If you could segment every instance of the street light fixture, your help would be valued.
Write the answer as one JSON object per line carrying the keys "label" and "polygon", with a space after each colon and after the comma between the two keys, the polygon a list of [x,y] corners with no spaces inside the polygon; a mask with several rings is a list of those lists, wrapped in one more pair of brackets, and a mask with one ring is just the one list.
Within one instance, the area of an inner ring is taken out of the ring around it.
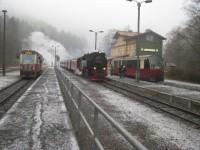
{"label": "street light fixture", "polygon": [[98,33],[102,33],[105,32],[101,30],[99,31],[89,30],[90,32],[94,32],[95,34],[95,52],[97,49],[97,35]]}
{"label": "street light fixture", "polygon": [[138,11],[138,24],[137,28],[138,28],[137,38],[136,53],[137,57],[137,61],[136,76],[136,81],[139,82],[140,78],[140,70],[139,61],[139,57],[140,43],[140,36],[139,38],[140,30],[140,8],[142,3],[150,3],[153,1],[151,0],[147,0],[139,2],[140,1],[132,0],[128,0],[126,1],[132,2],[132,1],[137,3]]}

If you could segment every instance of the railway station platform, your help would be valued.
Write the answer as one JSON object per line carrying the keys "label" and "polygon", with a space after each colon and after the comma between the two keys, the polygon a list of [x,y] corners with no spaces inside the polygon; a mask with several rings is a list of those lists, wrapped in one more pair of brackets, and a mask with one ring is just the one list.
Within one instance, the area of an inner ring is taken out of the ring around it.
{"label": "railway station platform", "polygon": [[14,71],[12,72],[8,72],[7,71],[6,76],[2,76],[2,73],[0,73],[0,90],[6,87],[20,79],[20,72],[18,71]]}
{"label": "railway station platform", "polygon": [[182,97],[195,100],[200,101],[200,85],[196,84],[191,84],[183,82],[184,83],[180,82],[171,81],[161,82],[149,82],[140,80],[139,84],[135,79],[126,77],[119,78],[119,76],[112,75],[114,76],[108,76],[109,79],[118,81],[123,82],[130,84],[136,85],[140,87],[142,87],[153,90],[164,93],[171,95],[176,96]]}
{"label": "railway station platform", "polygon": [[68,114],[68,112],[65,106],[58,83],[55,72],[53,68],[48,68],[46,72],[43,73],[25,93],[21,97],[3,117],[0,121],[0,149],[13,150],[23,150],[27,149],[38,150],[44,149],[53,150],[59,149],[60,150],[78,150],[79,148],[78,144],[76,140],[72,126]]}
{"label": "railway station platform", "polygon": [[141,96],[152,100],[172,107],[177,108],[182,110],[199,116],[200,114],[200,91],[196,90],[193,89],[196,89],[189,86],[187,88],[183,86],[185,85],[180,86],[181,83],[177,83],[179,84],[179,86],[173,85],[166,85],[166,83],[165,82],[161,82],[157,83],[142,81],[138,82],[137,83],[135,79],[129,78],[124,77],[120,78],[117,76],[111,76],[107,77],[110,79],[111,84],[115,84],[114,85],[126,90],[131,91],[131,92]]}

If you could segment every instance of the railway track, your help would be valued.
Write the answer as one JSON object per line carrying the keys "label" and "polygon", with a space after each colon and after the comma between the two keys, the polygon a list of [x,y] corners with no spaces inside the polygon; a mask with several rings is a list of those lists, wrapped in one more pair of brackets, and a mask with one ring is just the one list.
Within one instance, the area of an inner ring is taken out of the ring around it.
{"label": "railway track", "polygon": [[17,81],[3,89],[0,90],[0,118],[7,112],[18,99],[27,89],[34,81],[33,79],[29,80],[28,80],[21,79]]}
{"label": "railway track", "polygon": [[[19,67],[7,67],[6,70],[6,72],[11,72],[19,70]],[[3,71],[2,67],[1,69],[0,67],[0,73],[4,72]]]}
{"label": "railway track", "polygon": [[135,99],[139,101],[140,102],[144,103],[158,110],[162,111],[171,115],[179,118],[196,125],[198,129],[199,127],[200,129],[200,115],[192,112],[186,111],[175,106],[172,106],[168,104],[162,103],[162,100],[161,102],[153,100],[153,99],[143,95],[142,93],[135,92],[132,90],[130,90],[130,87],[128,88],[120,86],[115,83],[114,83],[110,80],[106,80],[102,85],[108,88],[118,92],[124,95]]}

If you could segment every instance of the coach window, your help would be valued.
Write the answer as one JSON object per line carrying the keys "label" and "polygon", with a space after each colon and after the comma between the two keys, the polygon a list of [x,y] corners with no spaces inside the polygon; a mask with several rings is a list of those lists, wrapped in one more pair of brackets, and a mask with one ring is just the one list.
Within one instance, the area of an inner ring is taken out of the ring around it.
{"label": "coach window", "polygon": [[125,65],[126,67],[127,61],[128,60],[122,60],[122,65]]}
{"label": "coach window", "polygon": [[128,60],[127,63],[127,68],[131,68],[132,67],[131,60]]}
{"label": "coach window", "polygon": [[140,69],[144,69],[144,60],[140,60]]}
{"label": "coach window", "polygon": [[37,64],[40,64],[40,57],[36,58],[37,60]]}
{"label": "coach window", "polygon": [[119,62],[115,61],[114,62],[114,68],[117,68],[117,63]]}
{"label": "coach window", "polygon": [[150,68],[150,64],[148,59],[147,58],[144,62],[144,67],[145,69],[149,69]]}

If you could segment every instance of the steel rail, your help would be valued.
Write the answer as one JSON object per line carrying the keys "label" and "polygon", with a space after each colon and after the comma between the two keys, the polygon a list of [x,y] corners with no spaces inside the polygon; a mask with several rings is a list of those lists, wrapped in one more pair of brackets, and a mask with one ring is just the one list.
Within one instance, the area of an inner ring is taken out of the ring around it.
{"label": "steel rail", "polygon": [[[16,71],[20,69],[19,67],[7,67],[6,70],[6,72],[9,72]],[[0,67],[0,74],[3,70],[2,67],[1,69]]]}
{"label": "steel rail", "polygon": [[16,84],[21,84],[19,85],[13,90],[11,90],[8,94],[6,91],[6,95],[6,96],[2,98],[2,96],[0,100],[0,105],[4,104],[7,100],[8,99],[15,95],[17,93],[18,93],[19,90],[29,84],[32,80],[28,81],[29,80],[23,81],[25,80],[21,80],[17,82],[18,83],[13,84],[8,87],[4,89],[3,90],[3,91],[0,91],[0,95],[2,95],[3,92],[5,95],[4,91],[5,93],[5,90],[8,90],[10,88],[14,88],[12,87],[18,85]]}
{"label": "steel rail", "polygon": [[[151,89],[137,85],[135,85],[121,81],[108,79],[110,80],[105,81],[111,83],[111,82],[117,86],[122,89],[127,90],[134,93],[144,97],[147,98],[154,100],[152,101],[157,101],[159,102],[170,106],[184,111],[189,113],[193,113],[195,115],[200,116],[200,109],[197,110],[199,111],[194,111],[192,108],[193,105],[195,105],[200,108],[200,101],[183,97],[170,94],[152,89]],[[186,103],[184,107],[181,107],[181,103],[179,103],[178,107],[174,102],[178,101],[177,100],[185,101],[187,104]],[[158,98],[158,96],[162,97],[158,99],[155,97],[150,98],[149,95],[148,94],[151,94],[152,97],[152,95],[155,96],[155,94]],[[142,93],[140,92],[141,90],[142,92]],[[145,93],[149,93],[147,94]],[[162,100],[163,98],[163,102]]]}
{"label": "steel rail", "polygon": [[[163,101],[158,101],[143,95],[133,91],[129,89],[123,88],[125,87],[118,86],[115,84],[108,83],[113,81],[110,80],[109,82],[107,81],[104,83],[102,84],[106,87],[125,95],[129,97],[133,97],[131,96],[135,95],[139,97],[145,98],[146,99],[142,100],[143,103],[150,105],[150,106],[165,112],[177,117],[194,124],[200,127],[200,115],[186,110],[180,108],[166,103],[161,102]],[[172,108],[176,110],[176,112],[178,111],[182,113],[187,113],[184,115],[190,115],[197,118],[198,119],[193,119],[186,117],[188,116],[184,117],[183,116],[172,112],[169,111],[171,110],[165,109],[167,105],[168,108]],[[161,106],[156,106],[156,104],[163,105]],[[135,99],[140,102],[141,102],[141,100],[139,100]],[[125,92],[129,93],[127,94],[123,93]],[[148,102],[151,101],[151,103]]]}
{"label": "steel rail", "polygon": [[[9,91],[4,91],[0,93],[0,118],[3,117],[3,116],[13,105],[18,99],[26,90],[32,83],[35,80],[30,80],[32,81],[28,81],[24,83],[19,86],[14,88],[14,91],[12,86],[11,88],[10,86],[11,89],[8,88],[7,90],[12,90],[8,92]],[[14,86],[16,86],[15,84]],[[3,98],[2,96],[3,94]]]}
{"label": "steel rail", "polygon": [[0,88],[0,93],[4,91],[18,83],[22,81],[20,80],[24,80],[20,78],[20,79],[12,83],[5,87],[1,89]]}

